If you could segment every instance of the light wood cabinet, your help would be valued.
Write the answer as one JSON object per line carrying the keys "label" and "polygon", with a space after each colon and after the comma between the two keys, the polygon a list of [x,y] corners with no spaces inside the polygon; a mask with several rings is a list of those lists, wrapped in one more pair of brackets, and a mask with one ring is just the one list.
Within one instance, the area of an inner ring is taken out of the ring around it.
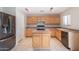
{"label": "light wood cabinet", "polygon": [[60,21],[59,17],[54,17],[52,18],[53,20],[52,19],[53,22],[51,23],[55,24],[59,24],[60,22]]}
{"label": "light wood cabinet", "polygon": [[52,28],[50,29],[51,33],[51,37],[55,37],[56,33],[55,35],[56,29]]}
{"label": "light wood cabinet", "polygon": [[61,31],[57,29],[56,30],[56,38],[60,40],[61,42]]}
{"label": "light wood cabinet", "polygon": [[59,16],[49,16],[46,20],[46,24],[60,24],[60,20]]}
{"label": "light wood cabinet", "polygon": [[41,48],[41,34],[34,34],[32,40],[32,44],[33,48]]}
{"label": "light wood cabinet", "polygon": [[25,30],[25,36],[28,37],[32,37],[32,29],[30,28],[26,29]]}
{"label": "light wood cabinet", "polygon": [[26,20],[27,24],[36,24],[38,20],[46,21],[45,22],[45,24],[60,24],[60,17],[58,16],[31,16],[27,17],[27,22]]}
{"label": "light wood cabinet", "polygon": [[50,39],[50,34],[42,34],[42,40],[41,38],[42,42],[42,48],[50,48],[50,41],[51,37]]}
{"label": "light wood cabinet", "polygon": [[50,48],[50,40],[51,38],[49,33],[45,33],[38,31],[38,34],[37,32],[33,33],[32,42],[33,49],[34,48]]}
{"label": "light wood cabinet", "polygon": [[28,23],[26,24],[36,24],[37,22],[37,17],[33,17],[35,16],[31,17],[32,16],[29,17],[28,17],[26,22]]}

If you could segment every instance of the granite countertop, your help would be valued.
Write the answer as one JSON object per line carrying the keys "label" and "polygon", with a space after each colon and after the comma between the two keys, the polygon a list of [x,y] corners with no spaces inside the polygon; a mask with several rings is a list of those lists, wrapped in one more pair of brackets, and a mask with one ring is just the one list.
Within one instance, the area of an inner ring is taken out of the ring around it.
{"label": "granite countertop", "polygon": [[79,32],[79,30],[78,29],[66,28],[60,27],[62,28],[56,28],[56,29],[67,32]]}
{"label": "granite countertop", "polygon": [[[45,25],[45,28],[60,28],[62,26],[58,25]],[[35,25],[27,25],[26,28],[37,28],[37,26]]]}
{"label": "granite countertop", "polygon": [[5,39],[14,35],[15,34],[10,33],[6,34],[4,33],[0,33],[0,40]]}
{"label": "granite countertop", "polygon": [[[69,31],[79,32],[79,29],[71,28],[64,27],[60,25],[45,25],[45,29],[48,28],[58,28],[64,31],[71,32]],[[35,28],[36,29],[37,28],[36,25],[27,25],[26,28]]]}

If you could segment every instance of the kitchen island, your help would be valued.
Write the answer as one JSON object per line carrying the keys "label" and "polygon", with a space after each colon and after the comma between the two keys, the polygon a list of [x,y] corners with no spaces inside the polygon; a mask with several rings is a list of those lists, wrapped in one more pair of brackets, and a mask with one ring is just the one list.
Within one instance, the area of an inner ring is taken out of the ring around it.
{"label": "kitchen island", "polygon": [[49,49],[50,47],[50,38],[51,40],[50,31],[47,29],[43,30],[37,30],[33,31],[32,36],[33,34],[32,39],[32,44],[33,48],[38,48],[36,49],[41,48],[45,48]]}

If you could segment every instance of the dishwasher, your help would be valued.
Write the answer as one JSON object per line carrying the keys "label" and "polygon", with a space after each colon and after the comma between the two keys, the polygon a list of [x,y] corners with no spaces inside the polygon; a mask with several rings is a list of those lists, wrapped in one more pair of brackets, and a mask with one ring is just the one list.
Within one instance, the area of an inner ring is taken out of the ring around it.
{"label": "dishwasher", "polygon": [[61,41],[64,46],[69,49],[68,37],[68,32],[66,32],[62,31],[61,34],[62,34],[61,37]]}

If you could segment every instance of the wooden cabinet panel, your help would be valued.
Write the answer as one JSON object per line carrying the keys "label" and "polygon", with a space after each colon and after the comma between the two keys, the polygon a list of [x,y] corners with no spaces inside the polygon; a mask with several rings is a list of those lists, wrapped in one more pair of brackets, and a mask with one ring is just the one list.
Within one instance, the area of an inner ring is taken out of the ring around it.
{"label": "wooden cabinet panel", "polygon": [[39,34],[34,34],[32,38],[32,44],[33,48],[41,48],[41,35]]}
{"label": "wooden cabinet panel", "polygon": [[27,17],[27,22],[26,20],[27,24],[36,24],[38,20],[45,21],[45,24],[60,24],[60,17],[58,16],[31,16]]}
{"label": "wooden cabinet panel", "polygon": [[50,39],[50,34],[43,34],[42,44],[42,48],[50,48],[50,41],[51,37]]}
{"label": "wooden cabinet panel", "polygon": [[33,32],[32,43],[33,48],[50,48],[50,38],[51,40],[50,34],[45,32],[46,33],[42,32],[41,33],[39,32],[35,32],[34,34]]}
{"label": "wooden cabinet panel", "polygon": [[31,17],[26,18],[29,20],[25,21],[28,23],[26,24],[33,24],[33,21]]}
{"label": "wooden cabinet panel", "polygon": [[32,37],[32,29],[26,29],[25,32],[25,36],[28,37]]}
{"label": "wooden cabinet panel", "polygon": [[59,24],[60,22],[59,17],[55,17],[51,18],[53,19],[53,24]]}
{"label": "wooden cabinet panel", "polygon": [[54,37],[55,37],[55,35],[56,29],[50,29],[51,32],[51,36]]}
{"label": "wooden cabinet panel", "polygon": [[28,23],[26,24],[36,24],[37,20],[37,17],[28,17],[26,22]]}
{"label": "wooden cabinet panel", "polygon": [[57,40],[58,38],[61,42],[61,31],[60,30],[56,30],[56,34]]}
{"label": "wooden cabinet panel", "polygon": [[59,29],[58,34],[58,39],[61,40],[61,31]]}
{"label": "wooden cabinet panel", "polygon": [[58,30],[56,28],[56,37],[58,40]]}

